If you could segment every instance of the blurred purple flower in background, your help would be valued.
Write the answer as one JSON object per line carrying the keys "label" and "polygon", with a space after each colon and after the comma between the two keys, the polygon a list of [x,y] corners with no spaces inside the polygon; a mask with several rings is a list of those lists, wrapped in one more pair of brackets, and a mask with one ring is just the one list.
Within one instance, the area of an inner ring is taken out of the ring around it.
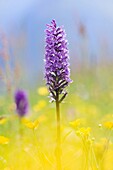
{"label": "blurred purple flower in background", "polygon": [[[46,39],[45,56],[45,78],[47,82],[47,86],[48,85],[51,97],[53,100],[57,100],[54,92],[60,93],[58,94],[64,93],[64,88],[71,82],[70,75],[69,63],[68,60],[69,58],[67,46],[67,40],[65,39],[66,35],[64,29],[63,31],[62,27],[57,27],[55,20],[52,20],[51,25],[47,25],[46,34]],[[64,95],[68,94],[67,93],[66,91]]]}
{"label": "blurred purple flower in background", "polygon": [[28,107],[29,105],[27,95],[25,91],[23,90],[17,90],[15,94],[16,111],[17,111],[17,112],[20,117],[24,116],[28,111]]}

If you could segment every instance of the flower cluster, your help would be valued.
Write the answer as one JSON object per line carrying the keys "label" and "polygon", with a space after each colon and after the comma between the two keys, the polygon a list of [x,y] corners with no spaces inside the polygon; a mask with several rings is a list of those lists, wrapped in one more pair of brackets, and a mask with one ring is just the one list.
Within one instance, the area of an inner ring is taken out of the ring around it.
{"label": "flower cluster", "polygon": [[56,92],[60,94],[63,93],[65,94],[64,95],[63,99],[66,96],[67,92],[64,93],[64,87],[65,88],[71,81],[70,76],[69,61],[68,63],[69,58],[67,46],[67,40],[65,39],[66,35],[64,29],[63,31],[62,27],[57,27],[55,20],[52,20],[51,24],[49,25],[47,25],[46,34],[46,39],[45,56],[45,78],[47,82],[47,84],[49,88],[50,94],[52,99],[55,100],[56,98],[55,93],[56,95]]}

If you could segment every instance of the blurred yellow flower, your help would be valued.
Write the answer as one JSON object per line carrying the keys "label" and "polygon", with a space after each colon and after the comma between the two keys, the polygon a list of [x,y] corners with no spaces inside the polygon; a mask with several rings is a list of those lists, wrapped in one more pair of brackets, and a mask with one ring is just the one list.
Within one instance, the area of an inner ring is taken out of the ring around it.
{"label": "blurred yellow flower", "polygon": [[48,95],[48,89],[45,87],[41,87],[37,89],[37,92],[38,94],[43,96]]}
{"label": "blurred yellow flower", "polygon": [[35,105],[34,105],[33,109],[36,113],[37,112],[44,108],[47,104],[45,100],[41,100]]}
{"label": "blurred yellow flower", "polygon": [[2,136],[0,136],[0,144],[8,144],[9,142],[9,138]]}
{"label": "blurred yellow flower", "polygon": [[5,124],[7,120],[6,117],[0,117],[0,125]]}
{"label": "blurred yellow flower", "polygon": [[110,129],[112,129],[113,127],[113,122],[104,122],[104,124],[103,124],[105,128]]}
{"label": "blurred yellow flower", "polygon": [[74,128],[78,128],[78,127],[81,123],[81,119],[77,119],[74,121],[69,122],[70,125]]}
{"label": "blurred yellow flower", "polygon": [[28,120],[28,119],[23,118],[22,121],[23,124],[27,127],[31,129],[36,130],[38,128],[39,124],[39,120],[37,119],[34,121],[33,122]]}
{"label": "blurred yellow flower", "polygon": [[76,134],[79,136],[86,137],[90,136],[91,128],[90,127],[86,128],[82,127],[83,128],[78,128],[80,129],[76,131]]}

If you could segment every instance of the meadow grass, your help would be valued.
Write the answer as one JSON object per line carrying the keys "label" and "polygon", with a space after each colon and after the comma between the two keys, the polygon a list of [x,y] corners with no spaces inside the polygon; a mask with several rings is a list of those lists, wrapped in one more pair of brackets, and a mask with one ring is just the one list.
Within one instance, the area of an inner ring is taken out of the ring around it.
{"label": "meadow grass", "polygon": [[[112,89],[113,85],[113,81],[111,78],[111,68],[107,69],[103,68],[99,68],[95,74],[95,71],[91,72],[85,71],[82,74],[77,72],[77,76],[72,75],[74,81],[71,85],[68,90],[69,94],[61,106],[61,156],[62,170],[113,170],[113,142],[112,132],[113,126],[113,112],[112,114],[113,106],[113,94]],[[0,97],[0,116],[1,114],[0,123],[0,170],[50,170],[57,169],[55,152],[56,144],[56,124],[55,107],[55,103],[49,103],[47,91],[45,87],[38,87],[37,89],[30,91],[29,95],[30,107],[29,113],[25,117],[20,119],[15,112],[15,105],[13,101],[13,96],[9,96],[5,95]]]}

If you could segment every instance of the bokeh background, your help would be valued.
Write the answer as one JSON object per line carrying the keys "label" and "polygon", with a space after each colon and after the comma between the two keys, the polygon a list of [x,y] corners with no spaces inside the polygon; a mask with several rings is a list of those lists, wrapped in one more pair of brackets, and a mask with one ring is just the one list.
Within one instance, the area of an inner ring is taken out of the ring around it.
{"label": "bokeh background", "polygon": [[10,57],[10,64],[12,69],[16,62],[16,68],[18,64],[18,69],[20,73],[20,78],[19,82],[17,86],[22,87],[31,88],[35,87],[39,84],[43,84],[45,83],[43,79],[44,65],[43,58],[44,60],[45,33],[43,32],[46,28],[46,24],[51,22],[52,19],[55,19],[59,25],[63,25],[66,31],[69,44],[70,57],[71,69],[76,78],[77,71],[81,71],[85,66],[89,69],[94,69],[101,65],[105,66],[112,63],[113,53],[112,47],[113,41],[113,4],[112,0],[92,0],[94,1],[86,0],[46,0],[7,0],[0,0],[0,49],[1,51],[0,64],[2,68],[1,72],[4,72],[3,50],[7,51],[7,52]]}
{"label": "bokeh background", "polygon": [[[62,164],[63,170],[84,170],[88,169],[97,170],[113,170],[113,84],[113,77],[112,79],[113,68],[113,0],[39,0],[0,0],[0,170],[51,170],[56,169],[56,158],[57,156],[55,148],[56,144],[56,120],[55,103],[49,103],[48,91],[45,85],[44,74],[45,33],[46,25],[50,23],[52,19],[55,19],[58,25],[63,25],[67,35],[70,59],[71,78],[73,81],[67,89],[68,94],[61,105],[61,138]],[[28,95],[29,107],[28,113],[22,118],[16,111],[16,107],[14,99],[14,92],[21,88],[26,91]]]}

